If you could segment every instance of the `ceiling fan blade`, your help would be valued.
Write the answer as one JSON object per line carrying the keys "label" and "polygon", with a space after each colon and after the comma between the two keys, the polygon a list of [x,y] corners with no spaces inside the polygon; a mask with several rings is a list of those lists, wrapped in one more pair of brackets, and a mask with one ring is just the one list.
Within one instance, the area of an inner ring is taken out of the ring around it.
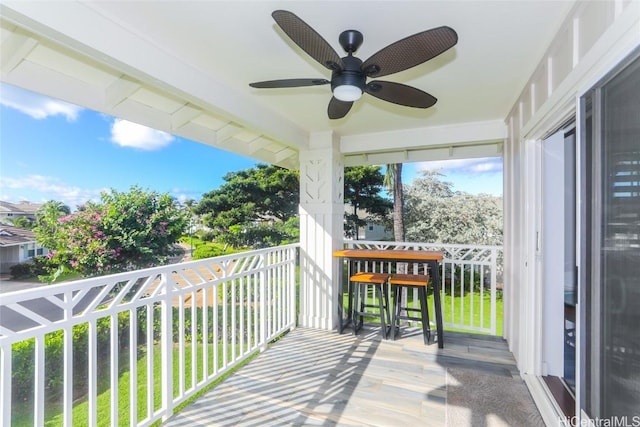
{"label": "ceiling fan blade", "polygon": [[332,97],[328,106],[328,117],[331,119],[339,119],[345,117],[350,110],[354,102],[347,102],[341,101],[333,97]]}
{"label": "ceiling fan blade", "polygon": [[285,88],[300,87],[322,85],[329,84],[330,81],[323,79],[283,79],[281,80],[275,80],[250,83],[249,86],[256,88]]}
{"label": "ceiling fan blade", "polygon": [[435,97],[417,88],[398,83],[386,81],[376,81],[369,82],[365,88],[365,92],[375,97],[395,104],[418,108],[428,108],[434,105],[438,101]]}
{"label": "ceiling fan blade", "polygon": [[285,33],[301,48],[315,60],[325,67],[333,71],[339,70],[343,69],[343,63],[340,57],[327,41],[322,38],[316,31],[296,15],[288,11],[282,10],[277,10],[272,13],[272,17]]}
{"label": "ceiling fan blade", "polygon": [[379,77],[399,72],[415,66],[427,61],[444,52],[452,47],[457,43],[458,39],[457,33],[451,27],[443,26],[418,33],[398,41],[382,49],[373,55],[362,64],[361,69],[370,77]]}

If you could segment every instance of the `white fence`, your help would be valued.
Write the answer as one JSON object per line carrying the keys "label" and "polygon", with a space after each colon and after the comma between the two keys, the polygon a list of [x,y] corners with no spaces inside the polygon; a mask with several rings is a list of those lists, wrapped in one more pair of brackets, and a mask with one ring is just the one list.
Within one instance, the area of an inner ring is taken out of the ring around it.
{"label": "white fence", "polygon": [[[502,246],[494,246],[419,243],[409,242],[394,242],[347,240],[344,248],[403,250],[434,250],[444,252],[440,271],[442,308],[445,327],[465,331],[487,333],[496,335],[498,331],[497,321],[498,301],[501,297],[502,279]],[[430,305],[430,313],[435,313],[434,306]],[[375,266],[363,266],[363,268],[375,268]],[[413,296],[413,301],[417,301],[417,294]],[[430,319],[434,320],[433,314]]]}
{"label": "white fence", "polygon": [[[94,278],[4,294],[0,298],[0,381],[2,392],[0,399],[0,424],[6,426],[27,419],[28,424],[42,426],[51,414],[44,410],[55,405],[61,425],[121,425],[146,426],[169,417],[177,406],[287,330],[296,326],[296,276],[297,244],[273,248]],[[108,402],[106,411],[98,412],[99,400]],[[74,410],[80,404],[81,416],[74,421]]]}

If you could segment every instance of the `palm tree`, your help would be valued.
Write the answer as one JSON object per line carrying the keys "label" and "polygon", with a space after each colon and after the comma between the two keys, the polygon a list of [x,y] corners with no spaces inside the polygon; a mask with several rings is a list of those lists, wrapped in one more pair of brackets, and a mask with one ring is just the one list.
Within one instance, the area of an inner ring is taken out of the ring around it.
{"label": "palm tree", "polygon": [[405,241],[405,231],[403,214],[404,206],[402,175],[402,163],[398,163],[394,164],[387,164],[384,180],[384,185],[393,194],[393,219],[394,237],[395,241]]}
{"label": "palm tree", "polygon": [[[394,240],[398,242],[405,242],[405,233],[403,212],[404,210],[403,185],[402,180],[402,163],[396,163],[394,164],[387,164],[384,180],[384,185],[393,194],[393,214]],[[405,263],[398,263],[397,268],[397,273],[406,273],[408,265]],[[402,301],[408,301],[408,292],[407,287],[403,287],[401,296],[400,297]],[[406,308],[401,311],[401,316],[407,316]]]}

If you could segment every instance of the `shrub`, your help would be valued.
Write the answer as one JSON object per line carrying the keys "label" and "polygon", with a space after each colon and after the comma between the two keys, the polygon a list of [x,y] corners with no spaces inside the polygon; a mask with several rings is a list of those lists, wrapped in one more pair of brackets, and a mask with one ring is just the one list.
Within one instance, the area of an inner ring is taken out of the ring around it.
{"label": "shrub", "polygon": [[[33,400],[35,367],[35,338],[12,344],[12,393],[16,400]],[[63,383],[64,369],[64,330],[58,330],[45,335],[45,371],[44,369],[46,393],[48,399],[55,399],[60,391],[59,386]],[[88,323],[82,323],[72,328],[74,399],[82,396],[87,391],[88,347]],[[96,324],[99,371],[103,369],[108,369],[111,325],[109,316],[97,320]],[[129,311],[118,313],[118,346],[121,351],[127,351],[129,343]],[[138,310],[138,332],[139,336],[146,332],[146,310]],[[153,326],[159,330],[159,324]]]}
{"label": "shrub", "polygon": [[17,279],[30,278],[41,275],[46,274],[46,258],[42,257],[35,257],[32,261],[16,264],[10,267],[10,273],[13,278]]}
{"label": "shrub", "polygon": [[214,257],[224,255],[224,251],[218,247],[207,245],[200,245],[193,251],[193,258],[194,260]]}
{"label": "shrub", "polygon": [[16,264],[10,267],[10,273],[14,279],[19,279],[28,277],[33,276],[32,270],[34,265],[29,262],[24,263]]}
{"label": "shrub", "polygon": [[199,238],[200,239],[206,242],[213,242],[217,236],[217,233],[211,230],[201,230],[196,233],[196,234]]}

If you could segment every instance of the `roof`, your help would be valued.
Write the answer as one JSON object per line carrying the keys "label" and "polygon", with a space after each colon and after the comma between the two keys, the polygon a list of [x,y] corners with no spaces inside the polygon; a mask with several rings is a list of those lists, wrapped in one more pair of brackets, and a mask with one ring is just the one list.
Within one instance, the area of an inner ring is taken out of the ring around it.
{"label": "roof", "polygon": [[3,224],[0,224],[0,247],[14,246],[20,244],[35,242],[36,238],[35,234],[33,231],[21,228]]}
{"label": "roof", "polygon": [[36,211],[42,206],[42,204],[32,203],[28,201],[21,201],[17,203],[12,203],[4,201],[0,201],[0,214],[4,213],[8,213],[28,215],[35,215]]}

